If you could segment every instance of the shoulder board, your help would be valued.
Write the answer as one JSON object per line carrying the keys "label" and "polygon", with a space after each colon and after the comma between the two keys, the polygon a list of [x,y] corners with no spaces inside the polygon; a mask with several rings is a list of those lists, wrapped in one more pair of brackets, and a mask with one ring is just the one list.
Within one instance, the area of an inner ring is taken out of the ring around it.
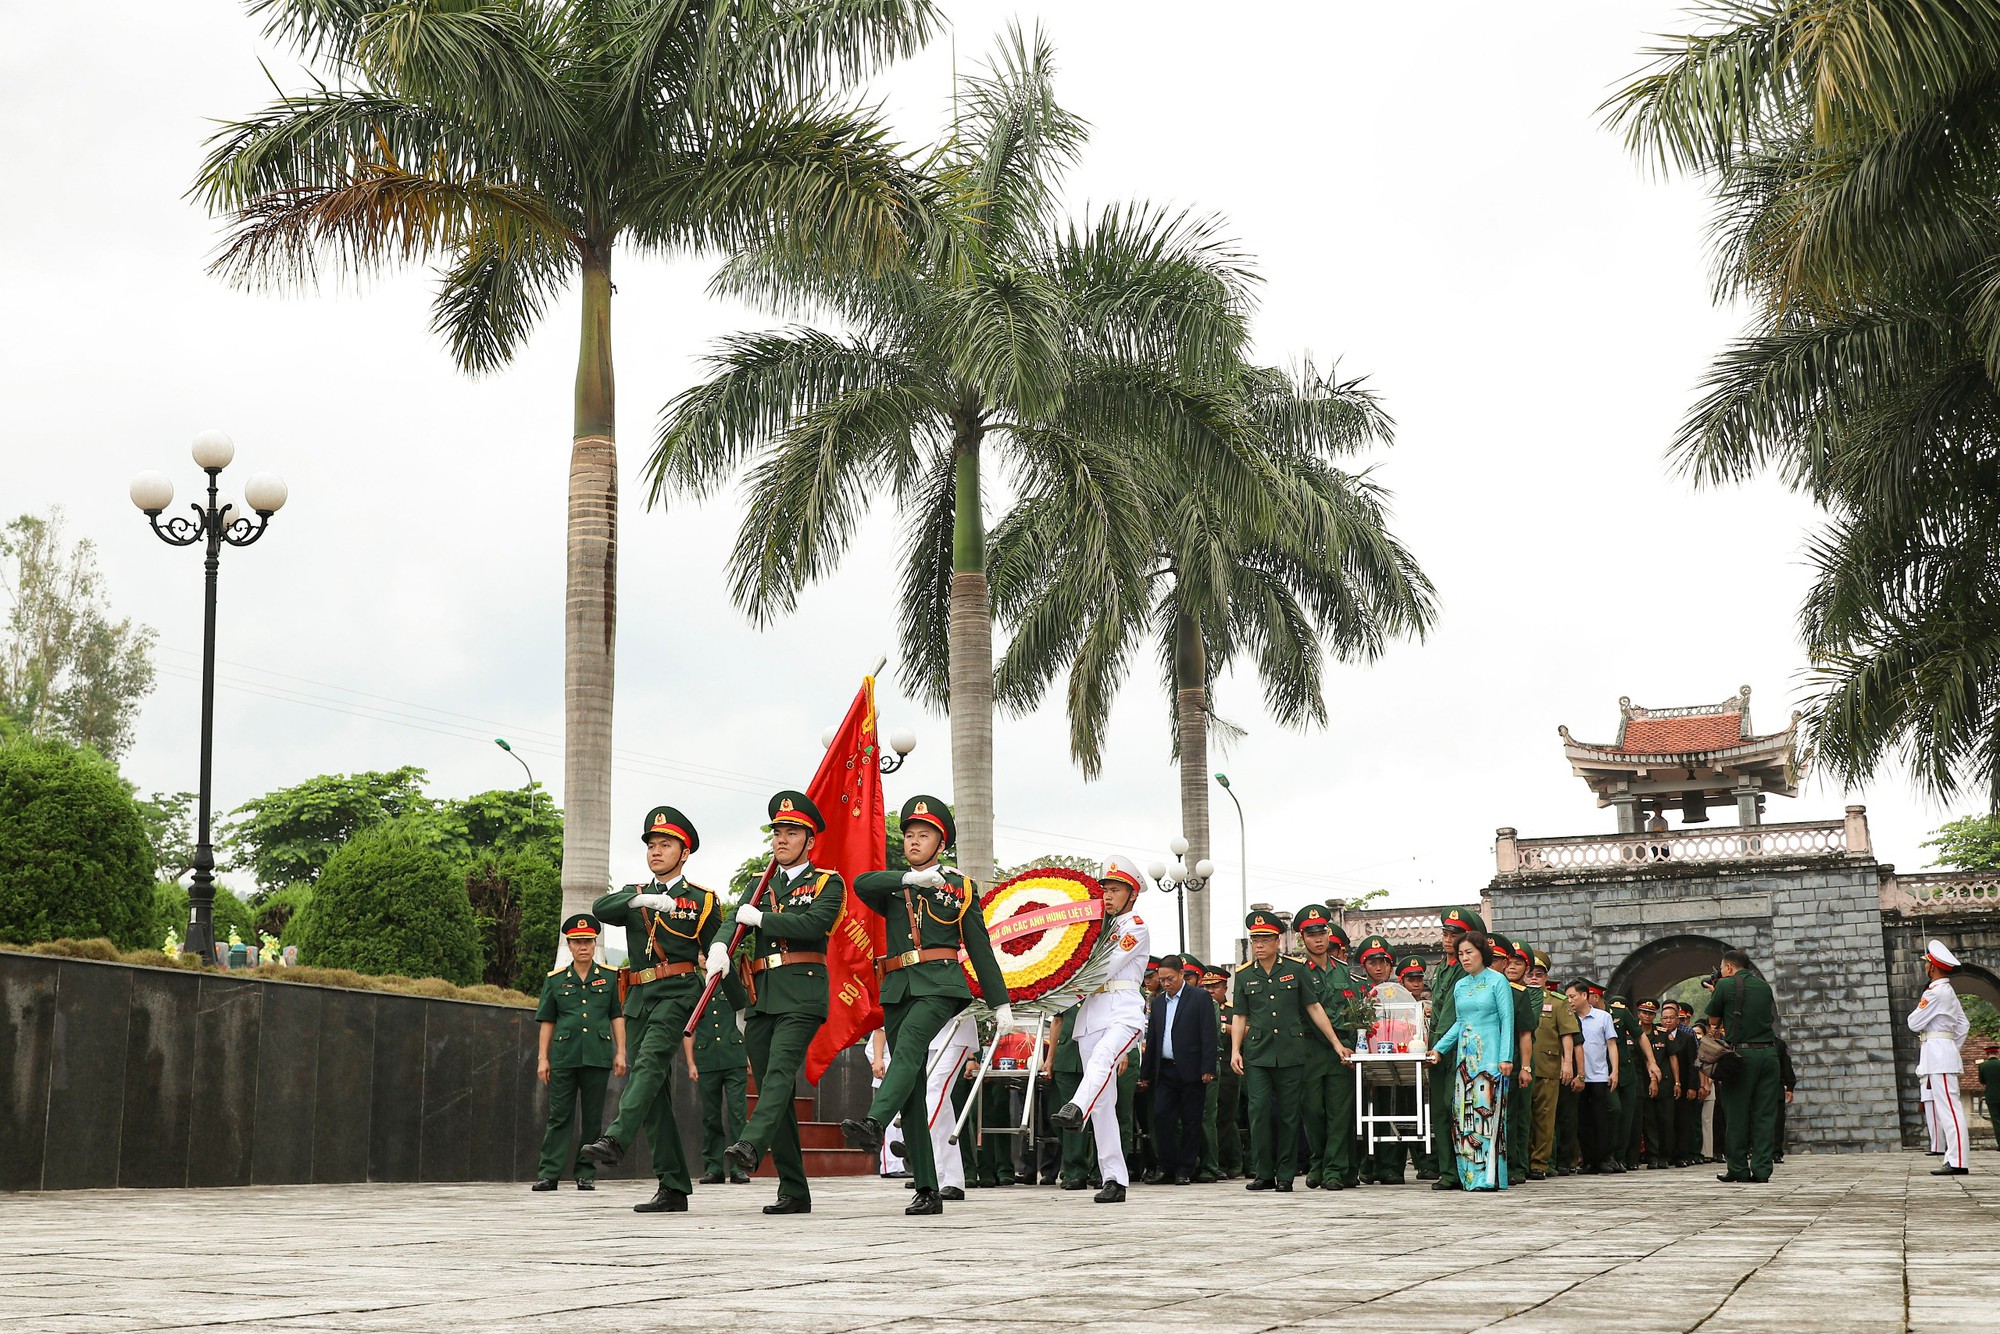
{"label": "shoulder board", "polygon": [[1287,962],[1302,964],[1308,963],[1306,956],[1295,956],[1284,954],[1280,954],[1280,959]]}
{"label": "shoulder board", "polygon": [[1236,966],[1235,971],[1240,972],[1249,968],[1253,965],[1254,960],[1246,961]]}
{"label": "shoulder board", "polygon": [[550,970],[547,976],[554,977],[573,965],[567,964],[562,964]]}
{"label": "shoulder board", "polygon": [[687,888],[712,895],[717,892],[690,880],[684,880],[683,883]]}

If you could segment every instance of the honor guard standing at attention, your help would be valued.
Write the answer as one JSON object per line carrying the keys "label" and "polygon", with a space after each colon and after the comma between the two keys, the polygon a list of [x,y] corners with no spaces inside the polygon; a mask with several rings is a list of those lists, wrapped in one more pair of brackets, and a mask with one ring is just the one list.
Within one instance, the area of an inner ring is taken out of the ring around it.
{"label": "honor guard standing at attention", "polygon": [[744,972],[748,998],[745,1039],[759,1098],[739,1140],[725,1151],[725,1160],[734,1170],[752,1174],[768,1150],[778,1173],[778,1198],[762,1212],[773,1215],[812,1212],[792,1094],[811,1042],[829,1012],[828,936],[838,919],[848,889],[837,872],[815,868],[809,857],[814,838],[826,828],[823,816],[805,793],[789,789],[773,795],[767,807],[775,865],[762,908],[750,901],[757,894],[754,886],[735,910],[735,921],[751,930],[752,951]]}
{"label": "honor guard standing at attention", "polygon": [[629,965],[617,975],[626,1019],[633,1027],[631,1073],[620,1100],[618,1115],[602,1135],[580,1151],[599,1166],[613,1166],[643,1129],[658,1185],[653,1198],[635,1207],[638,1212],[686,1212],[691,1182],[672,1105],[670,1081],[675,1061],[684,1059],[683,1030],[702,989],[702,972],[721,973],[724,947],[716,938],[723,918],[719,897],[685,878],[686,861],[700,846],[694,823],[672,806],[659,806],[647,814],[642,835],[654,881],[645,885],[630,885],[597,899],[593,910],[602,921],[625,928]]}
{"label": "honor guard standing at attention", "polygon": [[[561,928],[572,960],[551,972],[543,985],[536,1013],[539,1029],[538,1079],[549,1088],[549,1109],[535,1191],[556,1190],[565,1160],[571,1159],[573,1119],[577,1103],[581,1103],[582,1123],[578,1147],[594,1138],[601,1124],[607,1079],[627,1073],[625,1020],[618,1010],[616,972],[595,962],[594,953],[600,937],[599,921],[586,913],[568,918]],[[578,1154],[574,1160],[574,1176],[578,1190],[594,1190],[595,1164]]]}
{"label": "honor guard standing at attention", "polygon": [[[1334,1032],[1305,961],[1279,952],[1283,925],[1273,913],[1259,909],[1245,917],[1252,958],[1235,971],[1232,990],[1231,1068],[1242,1077],[1251,1127],[1250,1191],[1291,1191],[1296,1168],[1303,1083],[1311,1041],[1322,1041],[1348,1063],[1352,1054]],[[1308,1036],[1308,1024],[1318,1032]]]}
{"label": "honor guard standing at attention", "polygon": [[[1462,966],[1456,962],[1459,942],[1469,930],[1486,930],[1482,917],[1467,908],[1453,907],[1442,912],[1440,921],[1445,961],[1427,979],[1431,999],[1428,1044],[1433,1051],[1439,1038],[1456,1023],[1455,983],[1464,975]],[[1434,1145],[1450,1145],[1456,1128],[1452,1125],[1453,1083],[1457,1076],[1455,1063],[1441,1061],[1431,1066],[1427,1073],[1427,1092],[1430,1102]],[[1438,1152],[1435,1189],[1462,1189],[1453,1153]]]}
{"label": "honor guard standing at attention", "polygon": [[[1306,1177],[1307,1187],[1340,1190],[1359,1184],[1355,1137],[1354,1078],[1348,1050],[1338,1037],[1323,1042],[1315,1034],[1304,1034],[1305,1059],[1302,1080],[1301,1111],[1309,1154]],[[1322,904],[1308,903],[1296,912],[1291,926],[1304,943],[1306,968],[1313,987],[1313,997],[1330,1014],[1355,994],[1356,987],[1342,958],[1346,948],[1345,934]]]}
{"label": "honor guard standing at attention", "polygon": [[1532,1120],[1528,1181],[1543,1180],[1550,1173],[1555,1146],[1558,1105],[1562,1088],[1572,1080],[1576,1067],[1580,1025],[1562,992],[1548,986],[1549,957],[1541,950],[1530,950],[1530,964],[1523,983],[1541,995],[1533,1041],[1530,1085]]}
{"label": "honor guard standing at attention", "polygon": [[[1920,1040],[1918,1074],[1930,1095],[1924,1110],[1937,1123],[1934,1138],[1944,1146],[1944,1164],[1930,1174],[1943,1176],[1968,1174],[1969,1129],[1959,1087],[1963,1068],[1961,1046],[1969,1031],[1969,1022],[1948,976],[1961,965],[1953,953],[1938,939],[1928,942],[1925,963],[1928,986],[1906,1022]],[[1736,1145],[1741,1114],[1733,1103],[1729,1115],[1731,1172],[1740,1166]],[[1741,1075],[1724,1088],[1738,1102],[1748,1102],[1747,1080]],[[1722,1000],[1722,982],[1708,1008],[1713,1015]],[[1727,1019],[1731,1044],[1738,1047],[1735,1019]],[[1770,1097],[1772,1120],[1775,1128],[1777,1094]],[[1776,1088],[1775,1055],[1771,1059],[1771,1087]],[[1725,983],[1730,955],[1724,954]],[[1995,1092],[1988,1090],[1989,1106]]]}
{"label": "honor guard standing at attention", "polygon": [[704,1173],[700,1184],[747,1184],[750,1178],[741,1172],[729,1173],[723,1156],[727,1146],[739,1137],[746,1119],[748,1072],[746,1053],[735,1007],[719,989],[705,1010],[697,1030],[688,1041],[692,1046],[692,1073],[699,1089],[702,1114],[701,1154]]}
{"label": "honor guard standing at attention", "polygon": [[1119,1069],[1126,1056],[1138,1046],[1147,1014],[1140,990],[1151,962],[1149,931],[1137,910],[1136,899],[1146,883],[1142,873],[1126,858],[1113,856],[1102,876],[1104,931],[1114,939],[1109,976],[1074,1011],[1075,1036],[1084,1067],[1076,1096],[1052,1114],[1052,1124],[1063,1132],[1077,1132],[1089,1123],[1093,1134],[1102,1188],[1092,1197],[1097,1203],[1125,1201],[1130,1180],[1117,1114]]}
{"label": "honor guard standing at attention", "polygon": [[844,1120],[842,1129],[850,1145],[879,1149],[885,1127],[899,1112],[903,1117],[905,1156],[917,1193],[906,1214],[931,1215],[943,1213],[929,1124],[925,1074],[931,1043],[973,999],[959,958],[963,949],[1002,1032],[1013,1027],[1004,976],[989,942],[976,883],[940,865],[940,856],[955,840],[955,822],[942,799],[919,794],[903,805],[900,824],[908,872],[875,871],[856,877],[856,897],[884,918],[887,954],[877,963],[890,1052],[889,1066],[864,1118]]}

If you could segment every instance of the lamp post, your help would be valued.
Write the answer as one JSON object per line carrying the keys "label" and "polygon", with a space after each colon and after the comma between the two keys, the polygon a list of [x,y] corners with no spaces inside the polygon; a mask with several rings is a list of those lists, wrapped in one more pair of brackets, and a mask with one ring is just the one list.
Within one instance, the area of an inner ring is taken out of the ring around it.
{"label": "lamp post", "polygon": [[1239,800],[1235,796],[1229,779],[1225,774],[1218,772],[1213,775],[1235,806],[1239,817],[1239,851],[1241,898],[1239,909],[1239,919],[1247,914],[1248,893],[1247,888],[1247,835],[1243,809]]}
{"label": "lamp post", "polygon": [[493,743],[514,758],[521,764],[527,777],[527,790],[530,797],[530,812],[531,818],[538,813],[538,804],[536,792],[536,783],[533,778],[531,769],[523,758],[515,752],[507,740],[496,736]]}
{"label": "lamp post", "polygon": [[[907,729],[899,729],[892,733],[889,739],[894,755],[878,754],[879,771],[884,775],[892,774],[901,768],[918,743],[915,734]],[[823,732],[821,739],[823,748],[829,747],[838,729],[830,727]]]}
{"label": "lamp post", "polygon": [[261,538],[272,515],[284,506],[288,496],[287,484],[273,472],[254,473],[245,484],[243,504],[219,493],[219,473],[233,461],[234,444],[227,434],[212,430],[199,433],[192,444],[192,458],[207,475],[206,501],[189,504],[195,518],[176,516],[163,522],[160,516],[173,501],[174,484],[164,472],[149,469],[133,479],[129,492],[132,502],[146,514],[153,530],[162,540],[177,547],[205,543],[205,580],[198,831],[189,896],[189,920],[183,948],[206,963],[214,960],[214,864],[211,822],[214,675],[219,554],[223,544],[244,548]]}
{"label": "lamp post", "polygon": [[1175,860],[1170,864],[1152,862],[1147,869],[1152,878],[1172,888],[1176,896],[1179,949],[1184,952],[1186,948],[1185,894],[1190,891],[1199,893],[1213,877],[1216,868],[1214,862],[1203,857],[1190,869],[1183,861],[1191,843],[1183,836],[1177,835],[1170,841],[1169,848]]}

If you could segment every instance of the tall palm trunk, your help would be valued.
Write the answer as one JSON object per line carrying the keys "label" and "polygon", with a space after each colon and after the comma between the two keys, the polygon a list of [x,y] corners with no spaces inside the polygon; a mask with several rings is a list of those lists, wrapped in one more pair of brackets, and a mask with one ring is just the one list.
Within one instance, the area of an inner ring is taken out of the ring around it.
{"label": "tall palm trunk", "polygon": [[574,431],[567,510],[567,579],[565,613],[565,716],[563,906],[565,914],[585,911],[608,888],[616,594],[617,463],[615,441],[615,403],[610,327],[611,284],[609,247],[592,245],[582,263],[582,324],[574,398]]}
{"label": "tall palm trunk", "polygon": [[[1176,619],[1174,630],[1174,693],[1180,773],[1181,831],[1190,844],[1185,860],[1190,869],[1200,860],[1209,856],[1210,841],[1207,760],[1206,755],[1207,715],[1205,645],[1198,619],[1184,614]],[[1211,962],[1208,885],[1186,895],[1187,931],[1186,949],[1205,962]]]}
{"label": "tall palm trunk", "polygon": [[979,473],[981,431],[976,425],[962,425],[955,442],[955,481],[952,572],[948,619],[948,703],[953,767],[953,796],[960,870],[979,881],[990,882],[994,874],[993,715],[994,701],[990,591],[985,568],[985,543]]}

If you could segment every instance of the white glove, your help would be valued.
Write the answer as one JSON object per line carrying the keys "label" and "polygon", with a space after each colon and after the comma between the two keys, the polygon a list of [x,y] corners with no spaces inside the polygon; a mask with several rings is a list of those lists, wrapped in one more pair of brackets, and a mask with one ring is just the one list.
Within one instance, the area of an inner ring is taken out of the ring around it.
{"label": "white glove", "polygon": [[735,1023],[740,1035],[747,1030],[747,1013],[739,1009],[735,1015]]}
{"label": "white glove", "polygon": [[707,954],[706,973],[709,978],[726,972],[728,964],[728,949],[725,943],[719,940],[712,943]]}
{"label": "white glove", "polygon": [[760,924],[764,916],[763,912],[752,904],[743,904],[737,909],[736,920],[738,924],[746,927],[755,928]]}
{"label": "white glove", "polygon": [[944,886],[947,882],[941,871],[935,865],[921,870],[910,870],[903,874],[902,881],[905,886],[916,888],[932,888]]}
{"label": "white glove", "polygon": [[654,893],[641,893],[635,895],[631,901],[632,905],[657,911],[664,911],[673,907],[674,899],[670,896]]}
{"label": "white glove", "polygon": [[1010,1004],[1004,1003],[994,1009],[993,1013],[997,1029],[1002,1030],[1010,1029],[1015,1025]]}

